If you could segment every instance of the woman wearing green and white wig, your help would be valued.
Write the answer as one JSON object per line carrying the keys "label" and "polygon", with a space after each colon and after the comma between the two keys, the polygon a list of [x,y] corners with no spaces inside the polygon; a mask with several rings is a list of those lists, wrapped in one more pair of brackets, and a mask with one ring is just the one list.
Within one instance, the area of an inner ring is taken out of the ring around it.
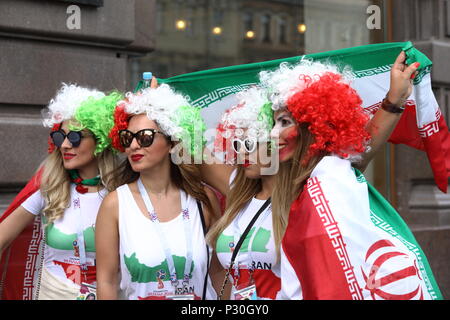
{"label": "woman wearing green and white wig", "polygon": [[[100,209],[97,225],[96,237],[98,269],[99,299],[118,299],[119,286],[127,299],[138,300],[173,299],[214,299],[215,295],[208,272],[210,253],[207,248],[204,236],[205,231],[214,222],[219,211],[219,206],[214,193],[201,183],[199,169],[192,160],[202,152],[204,124],[199,109],[192,107],[183,96],[175,92],[166,84],[154,88],[147,88],[136,94],[128,93],[125,100],[118,103],[115,114],[115,126],[110,135],[116,149],[125,153],[127,157],[115,174],[115,183],[120,186],[106,197]],[[181,151],[181,157],[175,157]]]}
{"label": "woman wearing green and white wig", "polygon": [[98,209],[106,193],[111,190],[109,181],[105,179],[107,173],[115,169],[115,159],[108,134],[113,125],[113,112],[117,101],[122,98],[117,92],[107,95],[98,91],[80,87],[74,84],[68,85],[64,84],[55,97],[43,112],[45,126],[52,128],[49,139],[49,154],[40,168],[40,188],[11,213],[0,225],[0,253],[8,246],[37,215],[42,215],[45,242],[43,248],[43,263],[35,288],[35,298],[56,300],[67,299],[84,300],[90,294],[95,294],[96,280],[96,259],[94,233]]}

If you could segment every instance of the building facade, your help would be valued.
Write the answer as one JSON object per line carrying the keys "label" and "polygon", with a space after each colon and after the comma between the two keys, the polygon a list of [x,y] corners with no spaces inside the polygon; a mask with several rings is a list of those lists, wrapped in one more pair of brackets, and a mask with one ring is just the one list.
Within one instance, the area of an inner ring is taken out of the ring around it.
{"label": "building facade", "polygon": [[1,0],[0,5],[0,69],[2,73],[0,80],[0,151],[0,213],[4,210],[12,198],[30,178],[46,155],[48,129],[43,128],[40,111],[56,93],[62,82],[75,83],[108,91],[114,89],[125,90],[130,87],[127,81],[129,79],[128,60],[131,56],[142,55],[154,49],[153,27],[153,19],[147,19],[153,15],[154,1],[150,0],[77,0],[73,1],[51,0],[36,1],[30,0]]}

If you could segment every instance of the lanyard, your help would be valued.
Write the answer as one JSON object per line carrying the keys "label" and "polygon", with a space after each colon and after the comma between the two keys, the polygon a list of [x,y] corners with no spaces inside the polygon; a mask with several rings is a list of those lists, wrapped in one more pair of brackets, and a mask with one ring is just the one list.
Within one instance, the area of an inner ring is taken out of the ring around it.
{"label": "lanyard", "polygon": [[252,219],[241,236],[239,240],[234,248],[229,266],[226,274],[218,298],[219,301],[223,295],[226,284],[228,281],[228,277],[230,274],[232,268],[233,268],[236,257],[239,251],[242,244],[245,239],[251,228],[255,223],[258,218],[265,209],[269,206],[271,202],[271,198],[268,198],[258,211]]}
{"label": "lanyard", "polygon": [[[149,198],[148,194],[140,178],[139,178],[137,182],[140,193],[143,199],[151,221],[159,238],[165,254],[169,269],[171,283],[174,288],[178,287],[177,275],[173,258],[167,239],[163,231],[158,218]],[[182,215],[184,224],[184,228],[186,248],[186,259],[183,280],[183,285],[187,286],[189,283],[191,275],[191,268],[193,260],[192,257],[192,233],[189,212],[187,208],[187,197],[185,193],[180,190],[180,194],[182,205]]]}
{"label": "lanyard", "polygon": [[73,205],[74,209],[77,213],[79,224],[77,230],[77,244],[79,252],[80,267],[82,273],[86,278],[86,273],[88,269],[87,264],[86,251],[84,235],[84,230],[83,217],[81,207],[81,202],[79,194],[76,190],[75,184],[72,188],[73,194]]}
{"label": "lanyard", "polygon": [[[271,211],[272,210],[266,210],[272,206],[266,206],[266,202],[261,206],[265,208],[261,210],[262,217],[254,220],[251,226],[252,228],[254,225],[254,231],[251,236],[248,243],[248,248],[247,252],[250,262],[253,261],[252,250],[251,250],[253,242],[256,236],[258,230],[264,221]],[[234,243],[237,244],[240,238],[239,220],[242,216],[245,210],[241,212],[241,214],[234,219],[233,223],[233,227]],[[239,259],[241,256],[241,254],[237,254],[235,264],[234,262],[235,268],[235,273],[239,278],[239,266],[240,264]],[[246,266],[250,272],[254,271],[251,264]],[[250,228],[248,232],[252,229]]]}

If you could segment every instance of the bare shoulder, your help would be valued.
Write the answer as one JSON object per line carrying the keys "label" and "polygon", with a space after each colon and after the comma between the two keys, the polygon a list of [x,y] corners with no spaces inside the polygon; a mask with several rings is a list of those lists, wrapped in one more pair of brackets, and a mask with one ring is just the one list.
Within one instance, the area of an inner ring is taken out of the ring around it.
{"label": "bare shoulder", "polygon": [[117,192],[117,190],[115,190],[106,195],[106,196],[103,200],[98,213],[98,219],[107,219],[114,218],[114,220],[118,220],[118,212],[119,202]]}
{"label": "bare shoulder", "polygon": [[113,207],[118,206],[118,199],[117,190],[114,190],[106,195],[102,202],[102,207]]}

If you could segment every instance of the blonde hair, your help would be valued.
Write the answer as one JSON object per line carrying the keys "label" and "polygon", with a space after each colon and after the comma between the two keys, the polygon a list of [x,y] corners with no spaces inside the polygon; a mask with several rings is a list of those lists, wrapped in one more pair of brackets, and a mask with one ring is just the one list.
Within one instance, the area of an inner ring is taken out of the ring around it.
{"label": "blonde hair", "polygon": [[[170,164],[170,177],[175,186],[190,195],[204,204],[211,214],[215,213],[201,181],[200,169],[198,165],[192,164],[183,164],[175,165],[169,158]],[[109,182],[113,189],[115,189],[122,185],[131,183],[137,181],[140,175],[138,172],[134,172],[127,157],[121,163],[115,171],[110,172],[107,176]],[[191,159],[191,163],[194,163],[193,159]]]}
{"label": "blonde hair", "polygon": [[[71,180],[67,170],[64,167],[60,149],[55,149],[46,159],[42,165],[44,167],[40,187],[41,193],[45,200],[45,205],[43,212],[46,218],[47,224],[49,224],[63,217],[65,211],[70,205],[70,190]],[[96,155],[101,179],[101,185],[109,191],[112,191],[112,182],[109,173],[115,170],[116,166],[116,158],[111,149],[108,148]]]}
{"label": "blonde hair", "polygon": [[292,204],[300,194],[307,180],[310,176],[312,171],[325,154],[323,153],[314,157],[310,157],[307,163],[301,161],[306,158],[310,146],[314,141],[314,137],[308,129],[306,124],[298,126],[298,135],[297,139],[298,143],[295,149],[294,154],[292,159],[286,162],[281,163],[276,177],[275,186],[272,195],[272,205],[273,225],[275,242],[278,256],[282,239],[287,226],[290,209]]}
{"label": "blonde hair", "polygon": [[228,225],[230,225],[237,215],[244,207],[257,193],[261,191],[262,187],[261,179],[250,179],[245,176],[245,170],[241,167],[237,167],[236,176],[230,187],[230,191],[227,196],[226,201],[226,208],[222,217],[215,223],[206,236],[207,242],[215,249],[217,240],[220,235]]}

